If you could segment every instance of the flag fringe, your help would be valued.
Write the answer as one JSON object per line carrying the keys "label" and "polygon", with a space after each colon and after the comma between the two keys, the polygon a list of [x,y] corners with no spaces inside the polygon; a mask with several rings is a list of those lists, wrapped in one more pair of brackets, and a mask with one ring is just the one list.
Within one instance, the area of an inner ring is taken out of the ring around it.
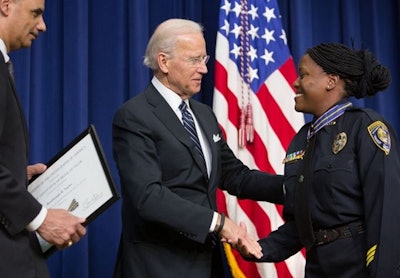
{"label": "flag fringe", "polygon": [[246,278],[245,274],[242,272],[232,252],[231,246],[227,243],[223,243],[223,245],[226,256],[231,272],[232,276],[235,278]]}

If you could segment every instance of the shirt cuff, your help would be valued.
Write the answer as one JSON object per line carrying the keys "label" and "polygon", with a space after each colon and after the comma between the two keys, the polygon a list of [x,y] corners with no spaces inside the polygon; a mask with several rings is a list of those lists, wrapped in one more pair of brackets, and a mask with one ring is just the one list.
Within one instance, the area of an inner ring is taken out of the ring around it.
{"label": "shirt cuff", "polygon": [[42,208],[38,215],[26,226],[26,229],[31,232],[35,231],[41,226],[45,219],[47,215],[47,210],[43,205]]}
{"label": "shirt cuff", "polygon": [[213,232],[215,229],[217,223],[218,217],[218,213],[216,212],[214,212],[211,224],[209,230],[209,232]]}

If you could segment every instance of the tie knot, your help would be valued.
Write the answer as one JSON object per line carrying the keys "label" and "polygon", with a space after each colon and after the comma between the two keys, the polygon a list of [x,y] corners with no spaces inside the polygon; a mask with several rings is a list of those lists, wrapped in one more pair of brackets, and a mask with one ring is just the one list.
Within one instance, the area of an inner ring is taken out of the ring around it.
{"label": "tie knot", "polygon": [[187,105],[183,100],[179,106],[179,109],[183,112],[187,110]]}

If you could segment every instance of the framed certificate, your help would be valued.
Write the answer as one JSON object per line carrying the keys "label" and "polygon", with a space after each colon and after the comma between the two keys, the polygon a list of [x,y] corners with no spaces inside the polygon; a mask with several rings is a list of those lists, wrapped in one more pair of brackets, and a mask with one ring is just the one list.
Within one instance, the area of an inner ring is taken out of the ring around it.
{"label": "framed certificate", "polygon": [[[94,126],[92,124],[59,153],[47,163],[47,170],[43,173],[33,178],[29,183],[28,190],[45,208],[57,208],[66,209],[76,216],[86,218],[85,227],[100,214],[119,199],[116,188],[97,134]],[[37,234],[43,253],[47,256],[57,249],[56,247],[46,241]]]}

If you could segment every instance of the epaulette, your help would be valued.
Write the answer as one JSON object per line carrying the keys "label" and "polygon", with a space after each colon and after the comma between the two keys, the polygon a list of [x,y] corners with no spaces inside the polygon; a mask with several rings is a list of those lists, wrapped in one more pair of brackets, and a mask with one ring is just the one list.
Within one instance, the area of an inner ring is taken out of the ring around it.
{"label": "epaulette", "polygon": [[383,117],[378,113],[374,110],[369,108],[361,107],[363,108],[357,107],[352,107],[347,110],[349,111],[358,111],[363,112],[368,115],[368,116],[371,120],[372,121],[379,121],[377,120],[383,121]]}

